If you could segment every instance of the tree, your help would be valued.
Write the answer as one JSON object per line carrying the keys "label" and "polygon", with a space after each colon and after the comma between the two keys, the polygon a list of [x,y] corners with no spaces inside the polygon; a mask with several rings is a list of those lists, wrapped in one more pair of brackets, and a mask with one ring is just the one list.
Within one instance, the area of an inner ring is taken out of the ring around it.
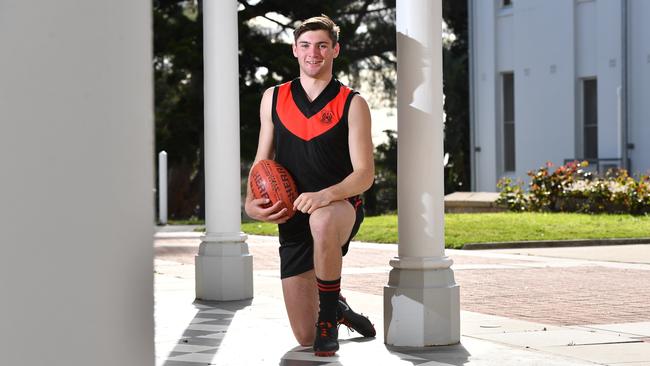
{"label": "tree", "polygon": [[201,216],[203,189],[202,143],[203,139],[203,90],[202,19],[200,3],[169,0],[153,0],[154,41],[155,117],[155,151],[165,150],[168,154],[169,176],[169,218],[186,218],[192,216]]}
{"label": "tree", "polygon": [[[311,0],[298,1],[264,0],[239,0],[239,72],[241,157],[243,161],[253,161],[259,128],[259,104],[263,90],[296,77],[299,70],[291,52],[292,31],[299,21],[315,15],[327,14],[340,26],[342,52],[335,65],[335,75],[356,89],[362,82],[371,84],[372,95],[364,95],[372,106],[384,105],[395,106],[396,63],[395,0],[334,0],[326,2]],[[154,50],[156,151],[167,150],[169,158],[169,218],[203,217],[203,99],[202,0],[154,0]],[[469,188],[467,52],[467,5],[465,1],[443,0],[443,17],[457,39],[446,45],[444,51],[444,82],[446,122],[445,138],[445,151],[450,153],[451,167],[447,169],[445,192]],[[387,151],[396,148],[396,135],[392,135]],[[396,163],[379,161],[377,166],[386,166],[385,173],[394,169],[386,165]],[[391,198],[384,196],[375,202],[386,202],[390,208]],[[379,150],[376,155],[379,160],[386,155]],[[248,165],[242,167],[243,176],[247,174]],[[390,190],[384,188],[384,194],[391,195]]]}
{"label": "tree", "polygon": [[[445,95],[444,111],[446,116],[445,123],[445,130],[444,151],[450,155],[449,163],[445,171],[445,193],[449,193],[459,190],[469,190],[470,169],[469,164],[469,105],[467,41],[467,1],[443,0],[443,18],[451,33],[443,43],[443,91]],[[388,138],[387,142],[376,147],[375,157],[376,165],[375,185],[365,194],[365,207],[369,214],[378,214],[394,212],[397,208],[397,131],[385,131]]]}
{"label": "tree", "polygon": [[[259,112],[257,108],[264,90],[270,87],[297,77],[298,71],[297,64],[291,52],[292,32],[301,20],[321,14],[327,14],[340,26],[341,54],[335,63],[335,73],[338,78],[345,77],[352,87],[359,87],[362,76],[373,85],[375,90],[383,91],[384,100],[394,96],[395,84],[391,73],[385,70],[395,70],[395,0],[362,0],[350,1],[336,0],[327,2],[310,0],[298,1],[262,0],[264,1],[240,0],[239,25],[240,56],[239,60],[240,76],[240,114],[242,159],[249,161],[254,158],[259,128]],[[275,27],[263,27],[259,24],[263,21]]]}
{"label": "tree", "polygon": [[365,210],[368,215],[377,215],[385,213],[394,213],[397,209],[397,134],[395,130],[385,130],[388,140],[375,148],[375,179],[374,183],[370,189],[364,193],[364,206]]}
{"label": "tree", "polygon": [[[363,76],[388,96],[394,96],[394,81],[386,70],[395,68],[395,0],[318,1],[240,0],[239,21],[240,127],[242,160],[250,162],[254,156],[259,128],[258,108],[262,93],[266,88],[297,77],[297,67],[291,52],[291,33],[298,21],[315,15],[328,14],[341,27],[342,55],[337,61],[335,73],[339,77],[346,77],[350,85],[357,88]],[[169,208],[170,218],[185,218],[191,216],[203,217],[203,97],[202,20],[201,1],[173,0],[154,0],[154,48],[156,151],[166,150],[169,155],[170,193]],[[263,27],[259,24],[264,21],[277,26],[275,28]]]}
{"label": "tree", "polygon": [[470,190],[469,127],[469,90],[468,67],[468,41],[467,24],[468,20],[467,7],[467,1],[443,0],[443,17],[448,28],[454,33],[453,41],[445,43],[443,47],[443,91],[445,95],[444,111],[446,115],[444,151],[449,153],[449,163],[445,178],[445,194],[460,190],[465,191]]}

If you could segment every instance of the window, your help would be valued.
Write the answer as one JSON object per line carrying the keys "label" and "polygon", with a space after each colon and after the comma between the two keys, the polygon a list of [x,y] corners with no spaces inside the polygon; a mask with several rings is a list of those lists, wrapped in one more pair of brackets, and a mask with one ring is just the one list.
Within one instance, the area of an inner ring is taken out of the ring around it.
{"label": "window", "polygon": [[502,78],[503,106],[503,148],[504,170],[508,172],[512,172],[515,171],[515,122],[514,93],[514,73],[503,73]]}
{"label": "window", "polygon": [[583,136],[584,148],[583,153],[585,159],[598,159],[598,137],[597,98],[597,79],[589,79],[583,81]]}

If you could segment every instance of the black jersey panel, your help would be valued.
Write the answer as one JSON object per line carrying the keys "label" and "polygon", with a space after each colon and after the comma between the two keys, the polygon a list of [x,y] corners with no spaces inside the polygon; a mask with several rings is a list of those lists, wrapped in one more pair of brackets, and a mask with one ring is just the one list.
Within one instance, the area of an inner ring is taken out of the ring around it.
{"label": "black jersey panel", "polygon": [[[324,106],[336,98],[345,98],[344,103],[340,103],[342,110],[340,111],[341,119],[335,126],[323,133],[309,140],[305,140],[293,134],[285,125],[277,113],[278,103],[301,103],[300,91],[304,94],[304,90],[294,91],[295,79],[291,85],[291,92],[298,97],[278,100],[278,87],[274,88],[272,115],[274,126],[275,160],[286,168],[294,178],[297,184],[299,192],[314,192],[339,183],[353,171],[348,144],[348,123],[347,116],[351,99],[356,92],[348,93],[349,89],[342,87],[340,83],[334,79],[310,106],[313,115],[320,111],[315,108],[316,104]],[[331,90],[335,90],[336,94],[332,94]]]}
{"label": "black jersey panel", "polygon": [[310,101],[298,78],[296,78],[291,83],[291,90],[294,102],[298,107],[306,118],[310,118],[324,108],[330,101],[336,97],[339,92],[341,84],[339,81],[333,78],[331,80],[325,88],[314,101]]}

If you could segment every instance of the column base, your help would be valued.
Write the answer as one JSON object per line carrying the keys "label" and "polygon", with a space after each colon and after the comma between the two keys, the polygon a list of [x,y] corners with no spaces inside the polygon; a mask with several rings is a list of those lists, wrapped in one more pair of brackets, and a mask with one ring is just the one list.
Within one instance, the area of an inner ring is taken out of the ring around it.
{"label": "column base", "polygon": [[450,268],[442,269],[405,269],[395,268],[390,271],[388,285],[384,287],[384,337],[386,345],[418,347],[446,345],[460,343],[460,300],[459,296],[460,288],[455,282],[453,272]]}
{"label": "column base", "polygon": [[195,270],[196,298],[201,300],[226,301],[249,299],[253,297],[253,259],[244,240],[246,236],[242,236],[243,241],[216,242],[204,240],[200,245],[198,254],[195,258]]}

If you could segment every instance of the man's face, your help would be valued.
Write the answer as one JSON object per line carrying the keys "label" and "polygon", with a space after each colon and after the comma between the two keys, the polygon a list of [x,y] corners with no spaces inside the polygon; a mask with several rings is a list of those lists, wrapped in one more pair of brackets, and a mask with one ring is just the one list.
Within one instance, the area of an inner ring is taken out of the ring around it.
{"label": "man's face", "polygon": [[293,45],[293,54],[298,60],[301,72],[306,75],[312,77],[326,76],[332,74],[333,63],[333,59],[337,57],[339,53],[339,43],[332,47],[332,41],[325,30],[316,30],[314,31],[308,31],[300,35]]}

